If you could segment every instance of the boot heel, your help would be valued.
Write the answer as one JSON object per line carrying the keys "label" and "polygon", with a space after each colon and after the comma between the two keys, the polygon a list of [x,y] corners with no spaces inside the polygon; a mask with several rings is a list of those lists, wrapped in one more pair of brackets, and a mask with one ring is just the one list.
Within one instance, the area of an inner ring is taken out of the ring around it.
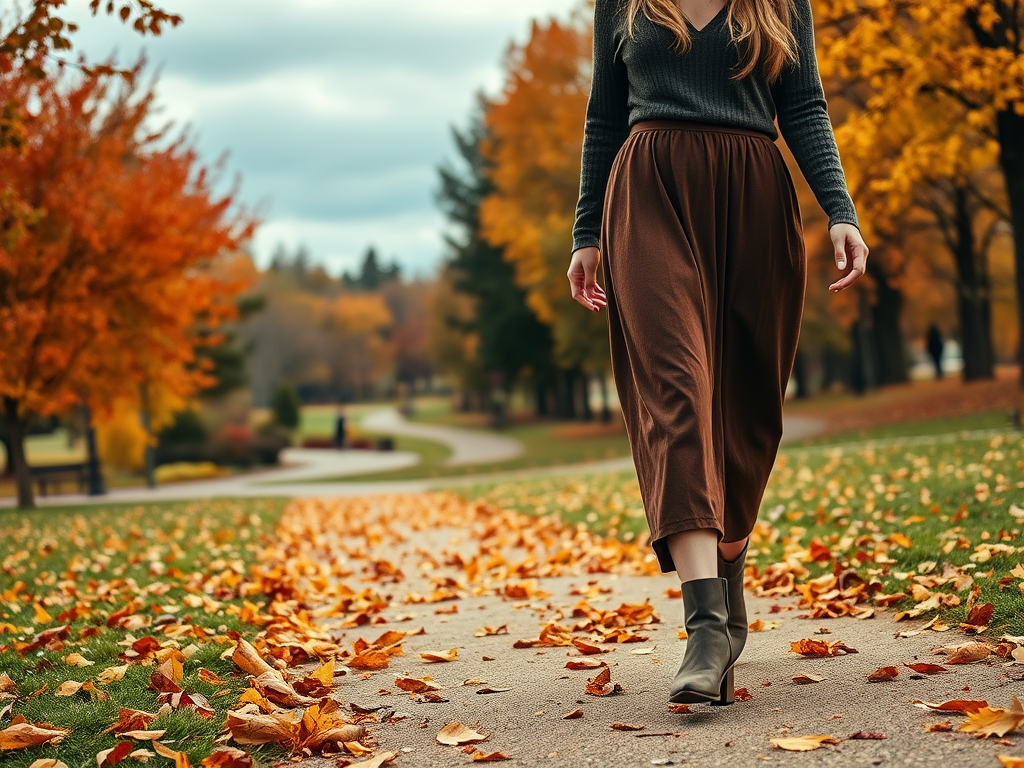
{"label": "boot heel", "polygon": [[725,676],[721,685],[719,699],[715,701],[710,702],[712,706],[725,706],[733,704],[735,700],[734,675],[734,668],[730,667]]}

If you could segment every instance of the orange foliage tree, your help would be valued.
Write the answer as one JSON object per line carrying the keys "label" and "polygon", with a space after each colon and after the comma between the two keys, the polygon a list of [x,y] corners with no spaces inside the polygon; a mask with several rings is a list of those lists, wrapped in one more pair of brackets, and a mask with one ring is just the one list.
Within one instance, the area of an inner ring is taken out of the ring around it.
{"label": "orange foliage tree", "polygon": [[493,245],[503,247],[505,258],[515,265],[515,281],[526,290],[526,301],[540,321],[551,326],[555,342],[555,360],[561,368],[604,374],[608,367],[608,342],[605,314],[582,312],[572,299],[565,275],[579,185],[584,121],[590,86],[591,26],[579,12],[564,24],[552,19],[544,24],[535,21],[527,44],[510,49],[506,63],[506,80],[503,93],[487,106],[485,120],[487,134],[482,146],[495,191],[484,199],[479,210],[483,235]]}
{"label": "orange foliage tree", "polygon": [[93,75],[69,86],[59,77],[41,82],[25,72],[0,79],[0,101],[26,104],[34,97],[38,109],[20,116],[27,140],[20,147],[0,146],[0,378],[0,417],[5,423],[22,508],[34,503],[23,444],[30,415],[54,415],[81,401],[102,413],[120,398],[137,398],[140,386],[158,385],[184,398],[212,381],[195,356],[197,345],[218,343],[216,326],[235,312],[234,296],[246,287],[245,281],[220,267],[219,261],[251,237],[256,221],[235,209],[235,190],[219,197],[212,192],[213,179],[185,138],[147,132],[145,125],[154,97],[130,84],[114,93],[101,76]]}

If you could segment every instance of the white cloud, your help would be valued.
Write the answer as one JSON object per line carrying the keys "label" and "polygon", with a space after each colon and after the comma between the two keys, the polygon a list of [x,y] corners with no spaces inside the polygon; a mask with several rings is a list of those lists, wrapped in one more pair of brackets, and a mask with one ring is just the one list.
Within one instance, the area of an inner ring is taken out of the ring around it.
{"label": "white cloud", "polygon": [[564,19],[582,0],[289,0],[168,0],[162,5],[183,15],[186,23],[156,39],[142,39],[111,19],[91,19],[85,14],[74,44],[92,60],[101,59],[117,47],[121,63],[132,61],[144,45],[150,62],[162,72],[158,92],[163,118],[191,127],[204,158],[210,163],[227,150],[229,172],[242,174],[242,197],[247,203],[270,200],[269,215],[255,243],[257,258],[264,263],[279,240],[291,248],[306,242],[314,256],[337,269],[355,266],[372,242],[388,261],[394,256],[411,272],[421,273],[435,264],[442,253],[443,220],[433,201],[437,165],[455,153],[448,128],[465,125],[478,88],[494,92],[501,84],[501,62],[509,41],[525,39],[531,18],[555,15]]}

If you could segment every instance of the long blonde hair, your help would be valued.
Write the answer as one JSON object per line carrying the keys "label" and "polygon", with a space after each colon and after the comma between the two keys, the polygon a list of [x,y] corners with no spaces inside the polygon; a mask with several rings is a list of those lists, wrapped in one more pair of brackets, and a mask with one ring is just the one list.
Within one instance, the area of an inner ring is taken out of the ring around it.
{"label": "long blonde hair", "polygon": [[[760,62],[764,74],[769,83],[775,83],[786,64],[797,60],[797,43],[789,23],[795,15],[794,0],[727,0],[728,6],[726,20],[730,30],[730,40],[735,44],[746,41],[746,57],[741,70],[732,78],[738,80],[751,74]],[[627,28],[632,37],[637,16],[642,13],[653,22],[667,28],[676,35],[676,49],[682,54],[691,46],[691,36],[684,16],[674,0],[625,0]]]}

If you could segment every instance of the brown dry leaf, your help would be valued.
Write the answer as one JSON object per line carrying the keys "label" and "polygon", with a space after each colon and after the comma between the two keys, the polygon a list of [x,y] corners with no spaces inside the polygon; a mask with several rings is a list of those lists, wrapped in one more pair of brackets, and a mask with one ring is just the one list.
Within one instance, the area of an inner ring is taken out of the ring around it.
{"label": "brown dry leaf", "polygon": [[457,656],[457,648],[453,648],[446,652],[424,652],[420,653],[420,657],[424,660],[430,662],[447,662],[454,661]]}
{"label": "brown dry leaf", "polygon": [[779,622],[773,621],[768,621],[766,622],[759,618],[749,624],[748,628],[750,632],[757,632],[773,630],[780,626]]}
{"label": "brown dry leaf", "polygon": [[472,759],[479,762],[486,761],[492,761],[509,760],[511,757],[499,751],[486,754],[478,751],[472,754]]}
{"label": "brown dry leaf", "polygon": [[239,638],[236,644],[231,657],[233,662],[243,671],[257,677],[268,672],[280,675],[276,670],[261,658],[254,647],[244,639]]}
{"label": "brown dry leaf", "polygon": [[966,713],[975,712],[988,706],[988,702],[983,700],[952,700],[941,703],[934,703],[917,700],[913,700],[912,704],[921,708],[939,712],[949,712]]}
{"label": "brown dry leaf", "polygon": [[75,681],[64,681],[54,692],[54,696],[61,697],[67,697],[72,696],[78,692],[82,687],[83,683]]}
{"label": "brown dry leaf", "polygon": [[0,673],[0,693],[7,693],[12,692],[17,693],[17,687],[13,680],[9,676],[6,672]]}
{"label": "brown dry leaf", "polygon": [[366,736],[365,728],[361,725],[349,723],[340,713],[340,703],[331,699],[324,699],[322,703],[311,706],[303,713],[300,726],[298,749],[305,753],[318,753],[328,746],[335,746],[351,742],[354,747],[348,751],[359,756],[370,752],[355,744]]}
{"label": "brown dry leaf", "polygon": [[202,760],[201,764],[202,768],[251,768],[254,764],[251,756],[247,753],[239,749],[227,747],[221,747]]}
{"label": "brown dry leaf", "polygon": [[7,727],[0,731],[0,751],[19,749],[47,744],[57,744],[72,732],[68,729],[56,728],[47,724],[37,724],[28,722],[20,713],[11,722]]}
{"label": "brown dry leaf", "polygon": [[604,661],[592,659],[585,659],[581,660],[571,660],[566,663],[565,667],[570,670],[591,669],[595,669],[608,665]]}
{"label": "brown dry leaf", "polygon": [[317,699],[299,694],[291,685],[280,678],[274,671],[258,676],[252,685],[271,701],[283,706],[294,707],[309,706],[317,703]]}
{"label": "brown dry leaf", "polygon": [[441,686],[435,683],[428,678],[404,678],[400,677],[395,680],[396,687],[411,693],[422,693],[428,691],[434,691],[441,690]]}
{"label": "brown dry leaf", "polygon": [[1024,768],[1024,757],[1019,757],[1007,755],[997,755],[997,758],[1004,768]]}
{"label": "brown dry leaf", "polygon": [[178,658],[171,656],[154,670],[150,678],[149,688],[162,693],[177,693],[181,691],[180,684],[183,678],[183,667],[181,662]]}
{"label": "brown dry leaf", "polygon": [[474,636],[479,637],[489,636],[501,634],[508,634],[508,628],[507,623],[494,628],[486,626],[474,633]]}
{"label": "brown dry leaf", "polygon": [[96,760],[98,768],[105,768],[105,766],[112,766],[119,763],[135,748],[133,743],[129,741],[124,741],[119,743],[114,747],[99,752],[96,756]]}
{"label": "brown dry leaf", "polygon": [[275,712],[267,714],[260,712],[254,704],[247,704],[242,709],[228,712],[225,724],[235,742],[242,744],[261,744],[274,742],[288,744],[294,741],[298,738],[302,713],[296,710]]}
{"label": "brown dry leaf", "polygon": [[198,670],[198,677],[202,682],[213,685],[225,685],[229,682],[219,678],[215,673],[204,668]]}
{"label": "brown dry leaf", "polygon": [[194,710],[205,719],[212,719],[216,716],[216,712],[202,694],[180,691],[178,692],[167,692],[159,694],[157,698],[159,704],[168,706],[173,710],[189,708]]}
{"label": "brown dry leaf", "polygon": [[577,719],[583,716],[583,709],[577,709],[562,716],[562,719]]}
{"label": "brown dry leaf", "polygon": [[879,732],[869,731],[859,731],[852,734],[848,739],[855,740],[882,740],[887,739],[885,735]]}
{"label": "brown dry leaf", "polygon": [[585,688],[585,693],[593,695],[604,696],[623,691],[622,686],[616,682],[613,686],[610,681],[611,674],[609,667],[604,667],[595,678],[589,680]]}
{"label": "brown dry leaf", "polygon": [[384,752],[368,760],[352,764],[348,768],[380,768],[386,763],[393,761],[399,754],[395,752]]}
{"label": "brown dry leaf", "polygon": [[966,732],[975,733],[978,738],[987,738],[992,735],[1002,737],[1007,733],[1015,730],[1024,724],[1024,711],[1018,698],[1014,695],[1010,709],[985,707],[967,714],[967,722],[960,725],[959,729]]}
{"label": "brown dry leaf", "polygon": [[79,653],[75,652],[68,655],[64,660],[69,666],[78,667],[87,667],[95,664],[96,663],[87,659]]}
{"label": "brown dry leaf", "polygon": [[884,666],[871,673],[868,677],[868,682],[880,682],[889,681],[898,676],[899,672],[898,668],[894,666]]}
{"label": "brown dry leaf", "polygon": [[933,732],[948,732],[952,731],[951,721],[947,720],[926,726],[926,731]]}
{"label": "brown dry leaf", "polygon": [[771,738],[770,743],[775,747],[788,751],[797,751],[801,752],[814,750],[820,747],[824,744],[838,744],[839,740],[834,737],[826,735],[809,735],[798,737],[785,737]]}
{"label": "brown dry leaf", "polygon": [[489,737],[479,733],[470,729],[461,723],[457,722],[452,722],[445,725],[436,736],[436,739],[439,743],[452,746],[482,741]]}
{"label": "brown dry leaf", "polygon": [[332,658],[308,675],[325,687],[332,687],[335,671],[335,660]]}
{"label": "brown dry leaf", "polygon": [[825,678],[807,674],[799,674],[792,677],[793,682],[797,684],[811,684],[820,682]]}
{"label": "brown dry leaf", "polygon": [[112,666],[100,672],[96,677],[97,682],[104,685],[119,681],[123,679],[128,669],[129,663],[119,666]]}
{"label": "brown dry leaf", "polygon": [[977,662],[986,658],[990,655],[991,651],[985,643],[975,642],[969,642],[956,647],[947,657],[946,664],[968,664]]}
{"label": "brown dry leaf", "polygon": [[42,758],[36,760],[28,766],[31,768],[69,768],[66,764],[59,760],[54,758]]}
{"label": "brown dry leaf", "polygon": [[603,648],[581,638],[573,638],[572,643],[575,648],[581,653],[585,655],[591,655],[605,653],[611,649]]}
{"label": "brown dry leaf", "polygon": [[142,741],[154,741],[160,739],[165,735],[166,729],[158,730],[136,730],[126,731],[120,734],[120,736]]}
{"label": "brown dry leaf", "polygon": [[843,655],[851,653],[858,653],[855,649],[850,648],[841,641],[830,642],[821,640],[811,639],[803,639],[799,641],[791,642],[791,651],[807,657],[831,657]]}
{"label": "brown dry leaf", "polygon": [[609,726],[612,730],[626,731],[637,731],[645,729],[646,726],[641,724],[635,724],[614,723]]}
{"label": "brown dry leaf", "polygon": [[927,663],[913,663],[904,665],[916,672],[929,675],[942,673],[950,671],[947,668],[940,665]]}
{"label": "brown dry leaf", "polygon": [[347,666],[358,669],[367,669],[374,670],[388,667],[389,663],[390,654],[383,650],[375,649],[367,649],[349,659],[346,663]]}
{"label": "brown dry leaf", "polygon": [[133,730],[145,730],[157,718],[157,714],[143,711],[121,708],[119,711],[119,717],[118,721],[102,732],[109,733],[120,734],[126,731]]}

